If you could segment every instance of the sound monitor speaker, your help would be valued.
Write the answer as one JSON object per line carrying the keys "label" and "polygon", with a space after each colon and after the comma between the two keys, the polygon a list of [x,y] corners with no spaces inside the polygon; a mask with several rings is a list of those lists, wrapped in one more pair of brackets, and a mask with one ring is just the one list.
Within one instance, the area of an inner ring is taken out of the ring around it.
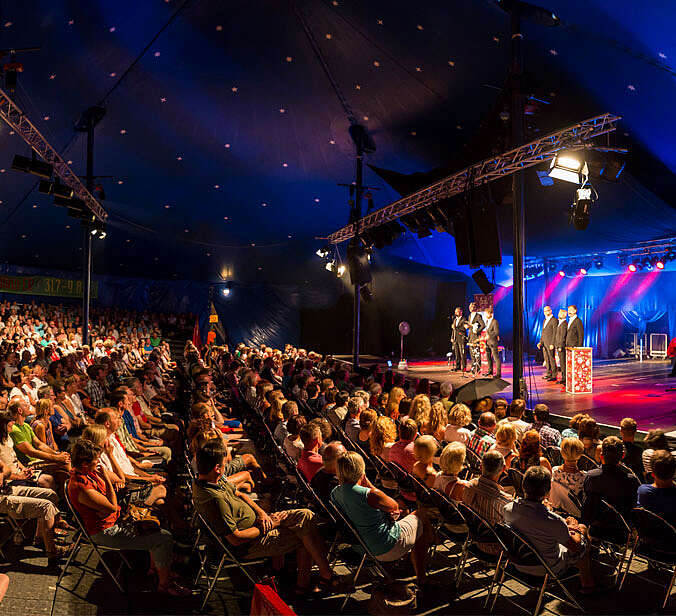
{"label": "sound monitor speaker", "polygon": [[468,199],[455,211],[453,218],[454,235],[456,244],[456,254],[459,265],[468,265],[472,267],[491,266],[501,265],[502,260],[496,203],[473,190]]}
{"label": "sound monitor speaker", "polygon": [[492,293],[495,287],[488,279],[484,271],[483,270],[479,270],[471,275],[473,279],[479,287],[483,294],[486,295]]}
{"label": "sound monitor speaker", "polygon": [[355,247],[349,244],[347,252],[347,258],[351,281],[352,285],[364,285],[369,283],[372,279],[370,268],[370,264],[368,260],[368,254],[362,245]]}

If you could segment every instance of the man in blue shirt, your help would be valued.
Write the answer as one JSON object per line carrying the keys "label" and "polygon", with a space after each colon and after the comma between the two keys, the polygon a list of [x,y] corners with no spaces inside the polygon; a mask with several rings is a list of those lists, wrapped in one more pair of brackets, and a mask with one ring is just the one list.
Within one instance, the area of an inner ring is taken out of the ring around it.
{"label": "man in blue shirt", "polygon": [[674,481],[674,475],[676,471],[676,459],[671,452],[664,450],[656,450],[651,458],[654,483],[641,485],[638,490],[637,501],[638,506],[649,510],[663,518],[672,525],[676,524],[676,485]]}

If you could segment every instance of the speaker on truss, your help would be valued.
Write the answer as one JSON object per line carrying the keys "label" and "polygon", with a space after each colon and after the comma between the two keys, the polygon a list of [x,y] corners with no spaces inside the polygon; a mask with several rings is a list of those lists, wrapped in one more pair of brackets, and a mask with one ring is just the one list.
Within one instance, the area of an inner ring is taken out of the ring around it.
{"label": "speaker on truss", "polygon": [[471,190],[461,205],[455,212],[453,218],[454,235],[456,244],[456,254],[459,265],[468,265],[472,267],[491,266],[501,265],[502,261],[497,208],[489,193],[483,191]]}
{"label": "speaker on truss", "polygon": [[365,285],[371,282],[372,278],[368,256],[368,251],[362,243],[355,247],[351,242],[347,250],[347,258],[349,271],[352,285]]}
{"label": "speaker on truss", "polygon": [[492,293],[495,287],[488,279],[484,271],[481,269],[472,274],[472,278],[479,287],[482,293],[485,295]]}

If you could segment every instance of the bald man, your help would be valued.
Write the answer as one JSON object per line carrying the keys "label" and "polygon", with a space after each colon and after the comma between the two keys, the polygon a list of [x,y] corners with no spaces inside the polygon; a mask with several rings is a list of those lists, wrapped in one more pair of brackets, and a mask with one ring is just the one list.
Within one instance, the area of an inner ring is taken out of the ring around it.
{"label": "bald man", "polygon": [[347,451],[341,442],[337,441],[331,441],[324,449],[322,453],[323,467],[316,472],[310,483],[311,486],[323,502],[328,502],[331,492],[339,483],[336,474],[336,459]]}
{"label": "bald man", "polygon": [[537,346],[542,349],[546,367],[546,372],[543,378],[548,381],[556,381],[556,374],[557,370],[556,363],[554,356],[555,350],[555,342],[557,327],[557,321],[554,317],[550,306],[543,307],[544,319],[541,336]]}

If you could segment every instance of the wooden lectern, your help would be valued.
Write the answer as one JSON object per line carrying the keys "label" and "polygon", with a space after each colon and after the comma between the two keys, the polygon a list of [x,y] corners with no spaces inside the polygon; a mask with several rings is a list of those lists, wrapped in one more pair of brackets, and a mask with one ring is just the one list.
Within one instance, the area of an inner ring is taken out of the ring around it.
{"label": "wooden lectern", "polygon": [[566,347],[566,393],[575,394],[588,394],[592,393],[592,355],[593,349],[590,347]]}

